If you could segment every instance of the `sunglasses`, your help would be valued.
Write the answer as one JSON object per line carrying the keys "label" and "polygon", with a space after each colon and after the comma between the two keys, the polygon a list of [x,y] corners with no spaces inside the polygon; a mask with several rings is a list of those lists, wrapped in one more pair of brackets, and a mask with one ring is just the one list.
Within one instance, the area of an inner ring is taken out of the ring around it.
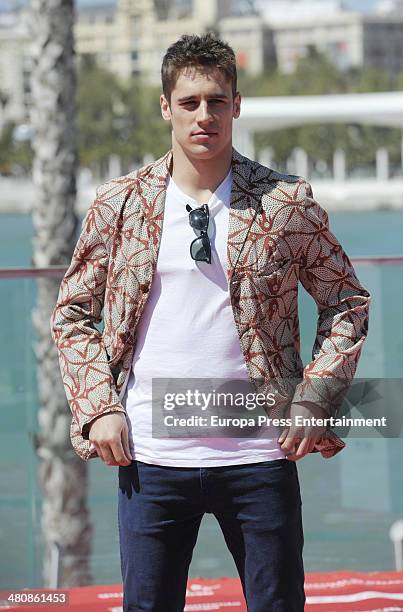
{"label": "sunglasses", "polygon": [[193,209],[187,203],[186,208],[189,214],[189,222],[191,227],[196,230],[200,231],[200,236],[199,236],[193,240],[190,246],[190,255],[194,261],[202,261],[211,264],[211,244],[207,232],[209,221],[209,212],[208,205],[205,204],[199,208]]}

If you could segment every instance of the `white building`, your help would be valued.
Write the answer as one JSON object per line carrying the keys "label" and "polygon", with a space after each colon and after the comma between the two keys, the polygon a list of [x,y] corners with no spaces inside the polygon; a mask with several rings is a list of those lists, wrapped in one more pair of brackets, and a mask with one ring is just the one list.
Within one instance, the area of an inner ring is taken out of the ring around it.
{"label": "white building", "polygon": [[396,76],[403,68],[403,14],[383,15],[372,15],[364,16],[353,12],[341,11],[328,16],[318,16],[311,20],[298,20],[290,19],[288,15],[283,20],[277,19],[273,22],[267,21],[273,32],[273,36],[279,70],[285,73],[292,73],[299,59],[307,55],[309,46],[313,46],[327,55],[332,62],[340,68],[371,66],[383,70],[392,76]]}
{"label": "white building", "polygon": [[310,21],[319,17],[329,17],[344,10],[341,0],[256,0],[255,4],[265,20],[274,23],[278,21],[283,22],[285,17],[292,21]]}
{"label": "white building", "polygon": [[375,8],[375,13],[382,14],[387,14],[400,12],[403,13],[403,0],[379,0]]}
{"label": "white building", "polygon": [[31,56],[31,39],[28,14],[22,11],[18,13],[0,13],[0,93],[5,96],[4,109],[0,108],[0,126],[5,119],[17,121],[25,121],[29,115],[28,111],[30,103],[30,86]]}
{"label": "white building", "polygon": [[113,16],[105,7],[93,7],[79,12],[75,31],[78,55],[91,54],[115,73],[123,78],[138,74],[144,77],[150,84],[160,84],[160,64],[167,48],[171,44],[183,34],[202,33],[210,29],[217,29],[222,37],[233,46],[239,65],[251,74],[260,74],[267,64],[273,61],[274,55],[271,29],[264,23],[259,15],[251,14],[232,15],[234,6],[231,0],[166,0],[117,0],[116,10]]}

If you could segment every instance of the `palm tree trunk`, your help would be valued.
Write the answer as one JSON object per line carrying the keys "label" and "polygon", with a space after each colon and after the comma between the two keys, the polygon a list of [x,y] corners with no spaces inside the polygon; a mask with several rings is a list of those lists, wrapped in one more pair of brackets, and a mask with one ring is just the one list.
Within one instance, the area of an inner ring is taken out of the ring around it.
{"label": "palm tree trunk", "polygon": [[[73,42],[74,0],[31,0],[34,49],[34,62],[32,76],[32,123],[35,133],[33,143],[34,153],[33,176],[36,192],[33,219],[35,230],[33,246],[33,265],[38,268],[53,265],[66,265],[70,262],[76,238],[77,220],[75,212],[77,155],[75,137],[75,76]],[[44,587],[55,586],[54,560],[58,566],[58,586],[70,586],[90,583],[89,561],[91,529],[86,501],[87,487],[87,465],[72,452],[69,436],[70,414],[61,380],[56,349],[50,334],[50,316],[56,301],[60,279],[44,278],[37,282],[37,303],[32,317],[37,337],[35,346],[37,358],[38,388],[40,404],[39,415],[38,453],[40,457],[39,479],[43,495],[42,528],[45,551],[43,574]],[[55,551],[60,553],[59,564],[55,555]]]}

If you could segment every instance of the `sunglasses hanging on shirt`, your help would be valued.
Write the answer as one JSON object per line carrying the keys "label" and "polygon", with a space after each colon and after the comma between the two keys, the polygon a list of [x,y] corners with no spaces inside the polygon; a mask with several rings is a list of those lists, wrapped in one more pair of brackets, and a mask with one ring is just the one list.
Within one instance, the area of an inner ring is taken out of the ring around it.
{"label": "sunglasses hanging on shirt", "polygon": [[185,208],[189,214],[189,222],[191,227],[196,230],[200,231],[200,236],[199,236],[193,240],[190,246],[190,254],[193,260],[205,262],[211,264],[211,244],[207,232],[209,221],[209,209],[207,203],[198,208],[192,209],[188,203]]}

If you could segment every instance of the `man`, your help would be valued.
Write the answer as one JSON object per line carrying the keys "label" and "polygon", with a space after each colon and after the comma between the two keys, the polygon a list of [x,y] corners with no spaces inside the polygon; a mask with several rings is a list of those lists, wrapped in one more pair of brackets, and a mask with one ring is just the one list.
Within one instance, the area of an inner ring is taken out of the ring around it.
{"label": "man", "polygon": [[[310,187],[302,178],[279,174],[239,154],[232,146],[232,124],[241,111],[234,53],[228,45],[211,35],[182,37],[168,49],[162,63],[161,113],[172,129],[172,150],[155,163],[101,186],[88,213],[71,264],[62,283],[52,322],[52,332],[58,347],[63,378],[73,416],[71,434],[74,448],[83,459],[97,456],[109,466],[119,466],[119,527],[125,610],[180,611],[184,608],[188,570],[202,517],[206,511],[215,514],[238,570],[250,612],[302,612],[304,605],[301,502],[295,461],[314,451],[330,458],[345,445],[328,427],[297,427],[294,415],[324,417],[335,412],[335,404],[316,382],[327,378],[351,382],[367,331],[369,294],[359,283],[348,258],[328,227],[326,212],[314,201]],[[249,382],[256,391],[270,389],[273,382],[278,382],[280,408],[265,413],[284,414],[284,405],[291,420],[270,436],[160,437],[152,435],[152,380],[215,377]],[[297,294],[299,280],[318,304],[318,326],[312,361],[304,369],[300,360]],[[284,398],[290,378],[297,381],[288,404]],[[104,332],[93,325],[100,322],[103,309]]]}

